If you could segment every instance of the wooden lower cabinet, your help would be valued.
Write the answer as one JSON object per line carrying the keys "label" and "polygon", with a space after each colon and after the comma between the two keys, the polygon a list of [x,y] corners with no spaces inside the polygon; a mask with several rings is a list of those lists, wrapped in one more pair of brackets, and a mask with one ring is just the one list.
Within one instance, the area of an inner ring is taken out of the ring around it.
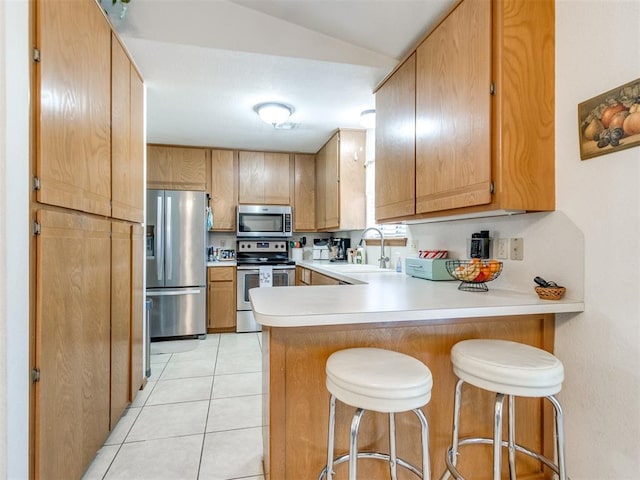
{"label": "wooden lower cabinet", "polygon": [[128,223],[112,222],[111,257],[111,360],[110,377],[111,381],[110,396],[110,429],[114,428],[130,400],[130,355],[132,304],[132,283],[131,270],[132,258],[131,227]]}
{"label": "wooden lower cabinet", "polygon": [[208,267],[208,303],[207,307],[208,317],[208,321],[207,326],[210,333],[216,332],[235,331],[236,325],[236,267]]}
{"label": "wooden lower cabinet", "polygon": [[146,378],[144,370],[143,353],[143,344],[144,340],[143,333],[145,314],[144,301],[145,303],[143,270],[144,262],[144,226],[135,224],[131,226],[131,242],[132,248],[131,261],[131,284],[132,292],[131,296],[130,353],[131,362],[130,363],[130,377],[129,400],[133,401],[138,391],[144,386]]}
{"label": "wooden lower cabinet", "polygon": [[35,365],[40,371],[40,379],[34,387],[35,439],[35,477],[40,480],[79,479],[108,436],[110,412],[110,243],[111,221],[73,213],[66,213],[41,209],[37,211],[36,218],[40,226],[40,234],[35,237],[36,252],[35,259],[36,290],[35,311]]}
{"label": "wooden lower cabinet", "polygon": [[[329,399],[325,384],[325,362],[334,351],[356,347],[379,347],[409,354],[426,364],[433,374],[434,382],[431,401],[422,409],[429,421],[430,438],[430,454],[433,477],[437,479],[444,470],[445,451],[451,441],[451,432],[454,391],[457,380],[451,368],[450,351],[456,342],[472,338],[492,338],[516,341],[552,351],[554,340],[554,315],[528,315],[500,317],[370,324],[275,328],[263,326],[263,433],[265,478],[273,480],[316,479],[326,463]],[[543,399],[517,397],[516,402],[516,430],[519,443],[553,458],[553,410]],[[465,390],[461,436],[478,435],[492,437],[494,394],[479,389],[469,388]],[[416,465],[420,464],[420,427],[415,415],[410,412],[396,415],[398,455]],[[368,412],[363,418],[360,428],[359,445],[361,450],[388,451],[388,420],[385,414]],[[492,454],[489,446],[464,446],[458,464],[461,472],[480,480],[492,479]],[[349,430],[354,408],[338,402],[336,410],[336,452],[346,452],[349,448]],[[551,478],[550,473],[541,471],[540,463],[519,455],[518,460],[518,478],[535,479]],[[363,461],[358,466],[359,479],[388,478],[388,466],[385,462]],[[335,480],[348,479],[348,462],[336,466]],[[414,477],[399,469],[397,478],[404,480]]]}

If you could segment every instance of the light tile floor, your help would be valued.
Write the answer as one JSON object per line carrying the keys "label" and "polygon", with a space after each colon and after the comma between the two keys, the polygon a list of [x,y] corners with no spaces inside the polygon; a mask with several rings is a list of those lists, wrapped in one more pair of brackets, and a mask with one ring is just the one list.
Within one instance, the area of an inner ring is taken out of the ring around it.
{"label": "light tile floor", "polygon": [[195,349],[180,353],[155,354],[151,356],[151,376],[146,388],[141,391],[115,427],[84,476],[83,480],[227,480],[233,479],[263,480],[261,427],[262,423],[261,406],[262,394],[260,333],[234,334],[209,334],[205,340],[198,341]]}

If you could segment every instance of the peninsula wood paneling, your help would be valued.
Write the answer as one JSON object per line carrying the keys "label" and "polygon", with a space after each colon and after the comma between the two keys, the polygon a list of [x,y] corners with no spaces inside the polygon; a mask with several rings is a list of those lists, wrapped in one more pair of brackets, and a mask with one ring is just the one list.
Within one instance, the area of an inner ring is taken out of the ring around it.
{"label": "peninsula wood paneling", "polygon": [[415,211],[415,113],[416,55],[414,52],[376,93],[376,120],[375,143],[376,147],[375,164],[375,209],[376,221],[380,222],[402,216],[413,215]]}
{"label": "peninsula wood paneling", "polygon": [[491,203],[491,161],[491,3],[483,0],[465,0],[455,9],[417,49],[416,112],[416,214]]}
{"label": "peninsula wood paneling", "polygon": [[[293,328],[264,328],[263,337],[267,358],[263,360],[265,388],[264,409],[266,416],[264,426],[266,468],[271,479],[292,480],[316,478],[326,463],[327,426],[329,395],[325,386],[325,363],[330,354],[341,349],[356,347],[379,347],[406,353],[424,362],[432,371],[434,382],[431,401],[423,410],[429,421],[432,470],[436,479],[444,470],[444,456],[451,439],[454,388],[456,381],[450,362],[450,348],[459,341],[471,338],[492,338],[513,340],[552,351],[554,322],[553,314],[484,319],[461,319],[437,324],[422,322]],[[539,399],[517,398],[516,403],[517,436],[521,443],[553,457],[552,411]],[[468,388],[465,392],[461,434],[465,436],[478,434],[491,436],[494,396],[489,392]],[[419,423],[412,413],[397,415],[398,455],[419,465]],[[481,480],[492,479],[491,449],[485,446],[464,447],[458,464],[461,471]],[[362,419],[359,442],[360,450],[387,448],[387,415],[369,412]],[[349,447],[349,429],[354,408],[338,403],[336,422],[336,452],[346,452]],[[363,478],[387,478],[388,469],[383,462],[364,461],[359,463],[359,475]],[[537,462],[519,458],[518,478],[537,479],[546,478]],[[347,463],[336,467],[336,479],[347,479]],[[404,480],[416,478],[399,468],[399,479]]]}
{"label": "peninsula wood paneling", "polygon": [[61,2],[38,0],[36,4],[37,19],[36,44],[40,51],[40,61],[35,64],[37,87],[37,115],[36,174],[40,180],[40,188],[35,195],[39,202],[107,216],[111,215],[111,117],[110,58],[111,32],[108,22],[94,1],[74,0]]}
{"label": "peninsula wood paneling", "polygon": [[80,478],[107,437],[109,431],[110,365],[110,222],[78,214],[40,209],[37,213],[37,219],[41,226],[41,234],[35,237],[36,249],[35,360],[40,372],[40,381],[35,384],[35,473],[39,480],[52,480]]}

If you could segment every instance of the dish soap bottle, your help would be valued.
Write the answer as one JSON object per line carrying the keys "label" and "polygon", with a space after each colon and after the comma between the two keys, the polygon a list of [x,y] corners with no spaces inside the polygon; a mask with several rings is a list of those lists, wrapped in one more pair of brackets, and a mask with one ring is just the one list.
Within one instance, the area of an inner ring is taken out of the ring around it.
{"label": "dish soap bottle", "polygon": [[395,268],[396,272],[402,272],[402,265],[400,253],[397,253],[396,255],[395,264]]}
{"label": "dish soap bottle", "polygon": [[355,263],[358,264],[364,264],[366,263],[365,254],[364,248],[361,246],[357,248],[356,255],[356,259]]}

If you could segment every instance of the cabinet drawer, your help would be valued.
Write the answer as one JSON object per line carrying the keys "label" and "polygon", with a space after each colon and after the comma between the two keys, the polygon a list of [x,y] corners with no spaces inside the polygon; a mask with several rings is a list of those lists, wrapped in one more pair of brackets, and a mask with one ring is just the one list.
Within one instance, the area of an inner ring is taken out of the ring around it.
{"label": "cabinet drawer", "polygon": [[209,282],[224,281],[232,281],[234,277],[234,267],[208,267],[208,278]]}

